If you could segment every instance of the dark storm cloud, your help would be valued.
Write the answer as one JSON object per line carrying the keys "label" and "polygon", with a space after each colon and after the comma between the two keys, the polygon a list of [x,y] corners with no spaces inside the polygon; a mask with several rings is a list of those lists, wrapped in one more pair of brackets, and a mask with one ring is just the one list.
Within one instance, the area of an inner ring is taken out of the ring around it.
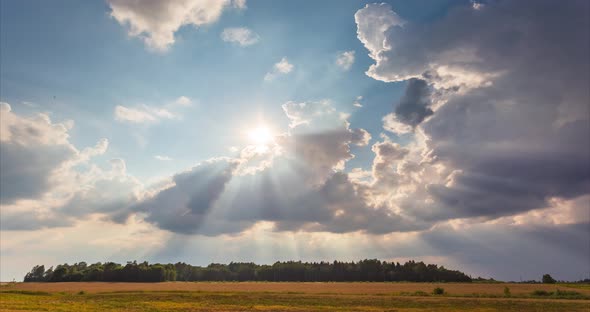
{"label": "dark storm cloud", "polygon": [[213,205],[223,192],[226,185],[232,177],[232,172],[238,164],[228,159],[216,159],[199,164],[188,171],[177,174],[173,178],[174,185],[158,192],[155,196],[145,199],[130,209],[134,211],[147,213],[146,220],[155,224],[160,228],[180,233],[194,233],[198,232]]}
{"label": "dark storm cloud", "polygon": [[430,108],[431,103],[429,86],[425,80],[413,78],[409,80],[404,94],[395,108],[395,115],[400,122],[414,127],[421,123],[425,118],[433,114],[433,112]]}
{"label": "dark storm cloud", "polygon": [[74,152],[66,146],[61,145],[55,146],[25,146],[9,142],[0,142],[0,203],[5,204],[11,204],[20,199],[36,199],[52,188],[50,178],[52,173],[65,161],[73,156]]}
{"label": "dark storm cloud", "polygon": [[[420,77],[435,90],[429,94],[418,92],[422,87],[406,93],[394,114],[398,122],[414,125],[421,119],[408,118],[397,110],[401,107],[431,107],[434,113],[419,125],[426,137],[425,152],[435,163],[455,172],[441,182],[424,180],[416,193],[401,199],[398,203],[407,214],[430,220],[441,220],[464,217],[482,217],[495,218],[550,206],[548,200],[552,198],[570,199],[589,193],[590,187],[590,87],[590,3],[586,1],[536,1],[532,3],[513,1],[494,1],[477,8],[460,4],[446,15],[429,24],[398,24],[390,22],[382,25],[371,24],[365,20],[379,21],[398,18],[387,5],[370,5],[356,13],[359,37],[370,51],[375,62],[366,73],[373,78],[385,81],[400,81]],[[407,94],[423,95],[430,98],[421,101],[407,100],[420,97]],[[416,106],[403,103],[423,103]]]}

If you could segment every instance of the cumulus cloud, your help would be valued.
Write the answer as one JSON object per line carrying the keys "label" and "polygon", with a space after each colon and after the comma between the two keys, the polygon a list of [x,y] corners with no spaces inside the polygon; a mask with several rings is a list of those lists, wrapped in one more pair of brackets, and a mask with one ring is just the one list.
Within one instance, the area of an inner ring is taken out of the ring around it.
{"label": "cumulus cloud", "polygon": [[353,64],[355,60],[355,51],[346,51],[339,54],[336,59],[336,64],[342,69],[346,71],[350,69]]}
{"label": "cumulus cloud", "polygon": [[251,30],[247,28],[243,27],[238,27],[234,28],[225,28],[221,34],[222,40],[228,42],[235,43],[241,46],[247,46],[252,45],[257,43],[260,39],[259,35],[255,33]]}
{"label": "cumulus cloud", "polygon": [[390,43],[386,39],[386,31],[392,27],[404,25],[404,21],[392,10],[390,5],[383,3],[381,4],[367,4],[366,7],[356,12],[354,17],[357,25],[357,34],[359,39],[370,52],[370,56],[377,60],[381,58],[380,54],[391,49]]}
{"label": "cumulus cloud", "polygon": [[0,162],[0,173],[2,214],[1,223],[2,230],[26,230],[69,225],[77,219],[95,213],[111,213],[120,209],[125,209],[126,205],[137,200],[139,195],[135,192],[140,183],[126,174],[124,161],[119,159],[111,160],[111,167],[108,171],[89,162],[92,157],[105,154],[109,143],[106,139],[99,140],[95,146],[80,150],[70,143],[68,131],[71,127],[71,123],[54,123],[45,113],[34,116],[22,116],[13,112],[9,104],[3,102],[0,106],[1,111]]}
{"label": "cumulus cloud", "polygon": [[[588,34],[589,4],[583,1],[560,2],[540,1],[532,7],[519,2],[499,1],[483,6],[460,5],[451,9],[448,14],[427,25],[419,25],[402,21],[389,4],[369,4],[355,14],[359,38],[375,61],[366,74],[382,82],[409,81],[406,91],[392,113],[383,118],[384,128],[398,135],[415,130],[414,143],[407,146],[407,155],[396,162],[374,165],[375,181],[388,177],[382,185],[394,185],[403,180],[402,188],[389,191],[376,182],[371,190],[400,213],[417,219],[434,222],[456,218],[499,218],[547,207],[552,199],[569,200],[587,194],[590,187],[590,146],[573,142],[585,142],[590,129],[589,95],[590,71]],[[384,150],[375,144],[376,164],[380,164]]]}
{"label": "cumulus cloud", "polygon": [[354,157],[350,150],[350,145],[366,146],[371,138],[370,134],[363,129],[351,129],[346,115],[336,111],[330,100],[300,102],[288,102],[282,105],[283,110],[290,121],[290,135],[282,140],[283,148],[307,165],[306,170],[310,170],[315,173],[310,181],[322,181],[336,169],[343,170],[346,162]]}
{"label": "cumulus cloud", "polygon": [[1,166],[0,175],[1,184],[0,197],[2,204],[13,203],[19,199],[38,198],[52,187],[51,178],[54,172],[68,161],[73,159],[77,156],[78,152],[68,141],[67,127],[61,123],[54,124],[46,114],[39,114],[33,117],[22,117],[12,112],[11,107],[8,103],[0,103],[0,146],[0,162]]}
{"label": "cumulus cloud", "polygon": [[232,6],[241,9],[246,7],[245,1],[215,0],[183,0],[175,1],[157,0],[145,1],[123,0],[107,0],[111,10],[111,15],[119,24],[123,25],[127,28],[129,36],[141,38],[147,47],[156,51],[166,51],[175,41],[175,33],[183,26],[190,25],[198,27],[210,24],[216,22],[227,7]]}
{"label": "cumulus cloud", "polygon": [[294,66],[293,64],[289,63],[286,57],[283,57],[278,63],[274,64],[274,65],[271,71],[266,74],[264,78],[265,81],[271,81],[275,79],[276,77],[290,73],[293,70]]}
{"label": "cumulus cloud", "polygon": [[127,122],[140,124],[143,123],[155,123],[165,119],[176,119],[180,118],[181,114],[177,112],[177,108],[190,107],[192,104],[192,100],[185,96],[181,96],[174,101],[161,106],[151,106],[143,104],[134,106],[129,106],[117,105],[114,110],[114,119],[121,122]]}

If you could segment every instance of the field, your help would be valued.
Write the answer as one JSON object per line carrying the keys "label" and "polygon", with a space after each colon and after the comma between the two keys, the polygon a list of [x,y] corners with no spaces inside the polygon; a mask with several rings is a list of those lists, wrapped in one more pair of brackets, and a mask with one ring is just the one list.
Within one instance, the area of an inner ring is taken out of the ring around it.
{"label": "field", "polygon": [[[5,283],[0,288],[0,311],[246,311],[400,311],[590,311],[590,285],[504,284],[450,283],[439,284],[427,283],[299,283],[233,282],[177,282],[155,283],[123,283],[84,282],[80,283]],[[433,289],[439,287],[444,288],[444,295],[433,295]],[[504,293],[505,286],[509,288],[510,296]]]}

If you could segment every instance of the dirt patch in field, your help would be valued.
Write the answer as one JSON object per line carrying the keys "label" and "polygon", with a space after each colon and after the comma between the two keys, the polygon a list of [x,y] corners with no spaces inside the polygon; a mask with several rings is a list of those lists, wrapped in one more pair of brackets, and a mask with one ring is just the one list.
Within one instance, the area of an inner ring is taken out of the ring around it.
{"label": "dirt patch in field", "polygon": [[502,295],[505,287],[509,287],[512,294],[529,294],[535,290],[555,291],[555,288],[573,290],[590,296],[590,289],[576,289],[561,285],[533,284],[496,284],[442,283],[313,283],[265,282],[174,282],[152,283],[120,283],[98,282],[73,282],[71,283],[19,283],[4,286],[1,290],[15,290],[57,292],[75,292],[84,291],[88,293],[128,291],[196,291],[219,292],[289,292],[313,294],[331,293],[348,294],[399,294],[403,292],[410,292],[423,291],[429,293],[436,287],[443,287],[447,293],[457,295],[481,294]]}

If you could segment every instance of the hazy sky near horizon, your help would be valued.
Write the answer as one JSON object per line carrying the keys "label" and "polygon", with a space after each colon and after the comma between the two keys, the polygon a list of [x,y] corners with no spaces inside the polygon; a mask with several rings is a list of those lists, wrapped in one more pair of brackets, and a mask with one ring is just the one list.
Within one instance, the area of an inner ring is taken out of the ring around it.
{"label": "hazy sky near horizon", "polygon": [[0,1],[0,280],[21,279],[34,264],[117,261],[185,262],[202,266],[214,262],[247,261],[270,263],[280,260],[326,261],[372,258],[400,261],[414,259],[458,269],[469,274],[506,280],[539,279],[544,272],[565,280],[590,279],[590,2],[581,0],[557,1],[362,1],[180,0],[32,1]]}

